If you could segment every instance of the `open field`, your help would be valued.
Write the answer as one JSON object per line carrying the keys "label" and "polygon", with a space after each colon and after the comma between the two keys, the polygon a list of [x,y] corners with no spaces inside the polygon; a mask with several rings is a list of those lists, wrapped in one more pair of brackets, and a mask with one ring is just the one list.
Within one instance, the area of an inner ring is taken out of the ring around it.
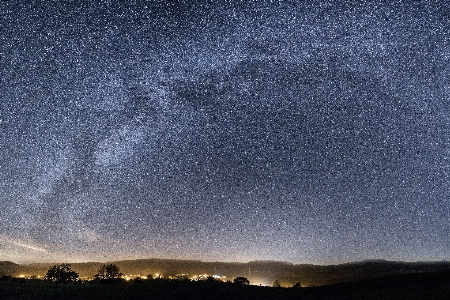
{"label": "open field", "polygon": [[361,281],[325,286],[294,289],[296,288],[277,288],[254,286],[242,286],[230,283],[204,281],[200,282],[155,280],[144,280],[137,282],[125,282],[109,285],[94,283],[73,283],[66,286],[62,285],[57,286],[50,282],[35,280],[0,281],[0,300],[19,299],[124,299],[270,299],[395,299],[450,299],[450,270],[434,272],[398,275]]}

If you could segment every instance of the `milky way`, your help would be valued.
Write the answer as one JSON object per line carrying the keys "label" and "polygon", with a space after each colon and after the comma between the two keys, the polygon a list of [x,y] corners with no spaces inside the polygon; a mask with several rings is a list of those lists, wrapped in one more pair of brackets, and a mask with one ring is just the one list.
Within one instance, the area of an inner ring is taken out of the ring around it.
{"label": "milky way", "polygon": [[449,6],[429,1],[413,4],[375,4],[371,2],[279,1],[209,1],[153,1],[143,2],[95,1],[1,1],[0,14],[0,259],[18,262],[110,260],[152,257],[231,261],[269,259],[305,263],[335,263],[371,258],[398,260],[450,260],[450,100],[450,33]]}

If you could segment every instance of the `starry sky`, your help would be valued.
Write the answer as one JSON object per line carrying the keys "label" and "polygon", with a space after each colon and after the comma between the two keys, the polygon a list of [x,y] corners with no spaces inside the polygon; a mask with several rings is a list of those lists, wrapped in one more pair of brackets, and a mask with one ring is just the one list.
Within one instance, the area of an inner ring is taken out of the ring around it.
{"label": "starry sky", "polygon": [[48,261],[105,261],[154,257],[222,261],[279,260],[297,263],[329,264],[366,259],[407,260],[450,260],[450,6],[444,1],[140,1],[0,1],[0,259],[22,263]]}

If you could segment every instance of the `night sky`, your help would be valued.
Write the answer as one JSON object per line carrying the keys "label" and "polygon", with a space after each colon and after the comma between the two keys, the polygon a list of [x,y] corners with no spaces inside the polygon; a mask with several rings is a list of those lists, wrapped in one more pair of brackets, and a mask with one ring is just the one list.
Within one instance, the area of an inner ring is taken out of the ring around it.
{"label": "night sky", "polygon": [[368,259],[408,260],[450,260],[450,8],[446,1],[394,1],[347,2],[304,1],[162,1],[0,1],[0,259],[22,263],[48,261],[105,261],[154,257],[222,261],[279,260],[297,263],[327,264]]}

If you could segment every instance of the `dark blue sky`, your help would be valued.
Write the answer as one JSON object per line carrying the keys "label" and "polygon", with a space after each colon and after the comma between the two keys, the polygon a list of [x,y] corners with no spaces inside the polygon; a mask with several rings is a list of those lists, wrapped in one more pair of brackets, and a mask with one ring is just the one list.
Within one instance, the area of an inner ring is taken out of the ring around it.
{"label": "dark blue sky", "polygon": [[383,4],[370,2],[268,1],[214,3],[218,1],[156,1],[120,3],[113,1],[1,1],[0,14],[0,259],[18,262],[106,260],[151,257],[233,261],[264,259],[283,260],[298,263],[334,263],[372,258],[399,260],[450,260],[450,100],[450,24],[447,4],[430,2]]}

